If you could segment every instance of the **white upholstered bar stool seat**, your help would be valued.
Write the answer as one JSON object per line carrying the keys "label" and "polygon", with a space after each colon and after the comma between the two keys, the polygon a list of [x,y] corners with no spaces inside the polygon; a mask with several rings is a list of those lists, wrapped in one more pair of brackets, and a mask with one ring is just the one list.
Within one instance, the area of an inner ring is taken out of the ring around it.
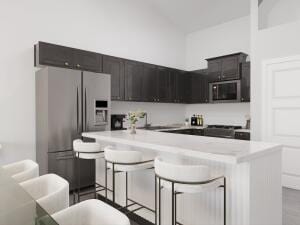
{"label": "white upholstered bar stool seat", "polygon": [[7,173],[19,183],[30,179],[35,178],[39,176],[39,167],[37,163],[31,160],[22,160],[24,161],[20,161],[9,164],[2,167]]}
{"label": "white upholstered bar stool seat", "polygon": [[73,141],[73,149],[76,155],[76,157],[83,159],[95,159],[102,158],[104,157],[102,148],[101,147],[99,143],[93,142],[84,142],[80,139],[77,139]]}
{"label": "white upholstered bar stool seat", "polygon": [[116,209],[105,203],[99,200],[91,199],[93,200],[87,200],[79,203],[61,211],[52,215],[53,219],[60,225],[130,225],[130,222],[126,215],[122,213]]}
{"label": "white upholstered bar stool seat", "polygon": [[125,150],[121,150],[115,149],[111,146],[107,146],[106,148],[105,146],[105,160],[108,161],[107,166],[108,168],[112,169],[112,163],[116,163],[115,167],[115,171],[128,172],[143,170],[153,168],[154,164],[152,158],[146,157],[145,157],[143,153],[138,151]]}
{"label": "white upholstered bar stool seat", "polygon": [[69,183],[64,179],[57,175],[53,174],[47,174],[21,183],[20,184],[48,213],[52,214],[68,207],[69,207]]}
{"label": "white upholstered bar stool seat", "polygon": [[[174,187],[175,192],[191,193],[195,193],[211,191],[216,189],[224,184],[223,177],[218,177],[216,178],[211,176],[211,172],[209,166],[199,165],[183,165],[171,163],[166,161],[161,158],[155,158],[155,173],[159,176],[170,180],[177,181],[178,183],[175,182]],[[168,189],[172,189],[172,183],[165,180],[161,180],[161,186]],[[210,182],[202,184],[197,185],[193,184],[185,184],[183,183],[196,182],[200,183],[203,181],[210,181]]]}
{"label": "white upholstered bar stool seat", "polygon": [[158,180],[158,189],[159,199],[158,206],[159,210],[158,212],[159,218],[158,216],[159,225],[161,225],[161,188],[166,188],[172,190],[172,225],[182,224],[177,221],[177,195],[185,193],[194,193],[207,192],[215,190],[220,187],[224,188],[224,225],[226,225],[226,179],[224,176],[220,176],[212,177],[211,172],[209,167],[204,165],[184,165],[172,163],[162,159],[163,158],[157,157],[154,162],[155,172],[155,182],[157,185],[157,178]]}

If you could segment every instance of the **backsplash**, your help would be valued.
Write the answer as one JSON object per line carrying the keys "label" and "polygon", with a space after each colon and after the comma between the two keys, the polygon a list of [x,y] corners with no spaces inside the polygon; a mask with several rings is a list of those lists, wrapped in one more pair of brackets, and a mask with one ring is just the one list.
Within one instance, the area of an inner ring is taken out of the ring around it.
{"label": "backsplash", "polygon": [[[151,123],[153,125],[160,125],[169,124],[184,123],[185,105],[179,104],[164,103],[160,103],[152,104],[154,103],[136,102],[130,102],[112,101],[111,105],[112,109],[111,114],[126,114],[130,111],[143,110],[147,112],[148,116],[148,123]],[[144,126],[145,123],[145,119],[140,119],[137,124],[137,126]],[[127,127],[128,123],[123,124]]]}
{"label": "backsplash", "polygon": [[[245,116],[250,114],[250,103],[235,103],[213,104],[191,104],[187,105],[183,104],[175,104],[161,103],[157,104],[140,102],[130,102],[112,101],[111,105],[112,107],[112,114],[127,114],[129,111],[142,110],[146,111],[148,114],[148,123],[151,123],[153,125],[163,125],[181,123],[183,125],[185,118],[190,118],[194,114],[204,115],[204,124],[216,124],[233,125],[237,125],[246,126],[246,120]],[[145,119],[140,119],[136,126],[144,126],[145,123]],[[128,123],[123,124],[127,127]]]}
{"label": "backsplash", "polygon": [[185,116],[186,118],[190,118],[193,114],[196,114],[203,115],[204,119],[204,124],[210,124],[233,125],[240,125],[244,127],[246,124],[246,120],[245,116],[250,114],[250,103],[225,103],[223,104],[192,104],[186,105],[185,110]]}

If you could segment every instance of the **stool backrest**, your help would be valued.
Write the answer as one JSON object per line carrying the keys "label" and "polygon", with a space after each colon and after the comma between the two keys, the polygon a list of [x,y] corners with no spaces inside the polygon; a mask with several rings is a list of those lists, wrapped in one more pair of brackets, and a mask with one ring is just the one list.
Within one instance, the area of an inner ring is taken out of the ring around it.
{"label": "stool backrest", "polygon": [[205,181],[210,179],[210,172],[209,167],[202,165],[183,165],[177,164],[170,162],[168,162],[159,157],[158,156],[155,160],[154,164],[155,168],[155,172],[158,176],[175,181],[182,182],[200,182]]}
{"label": "stool backrest", "polygon": [[92,142],[84,142],[80,139],[77,139],[73,141],[73,150],[76,152],[84,152],[82,153],[87,152],[91,153],[93,152],[97,152],[101,151],[101,147],[99,143],[94,142],[90,143]]}
{"label": "stool backrest", "polygon": [[104,152],[105,159],[110,162],[119,163],[130,163],[141,162],[142,160],[142,153],[138,151],[122,150],[118,150],[114,149],[110,146],[106,146],[108,147],[105,147]]}

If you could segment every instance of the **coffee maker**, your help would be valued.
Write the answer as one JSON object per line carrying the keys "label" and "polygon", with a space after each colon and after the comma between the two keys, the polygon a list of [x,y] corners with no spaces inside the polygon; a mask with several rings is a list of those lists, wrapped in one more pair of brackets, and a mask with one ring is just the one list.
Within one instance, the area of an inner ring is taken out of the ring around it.
{"label": "coffee maker", "polygon": [[127,116],[123,114],[112,114],[111,117],[111,130],[125,130],[127,129],[123,127],[125,117]]}

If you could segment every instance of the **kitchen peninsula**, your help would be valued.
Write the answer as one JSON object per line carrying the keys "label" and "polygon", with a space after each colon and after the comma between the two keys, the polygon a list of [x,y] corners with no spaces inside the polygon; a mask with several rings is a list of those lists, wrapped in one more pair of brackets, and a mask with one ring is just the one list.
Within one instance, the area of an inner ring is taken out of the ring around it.
{"label": "kitchen peninsula", "polygon": [[[202,164],[210,167],[214,176],[225,175],[227,179],[227,224],[234,225],[282,225],[282,197],[281,174],[281,145],[260,142],[236,140],[158,132],[142,130],[138,130],[137,134],[133,135],[126,131],[110,131],[83,133],[83,137],[93,138],[102,145],[112,145],[120,149],[132,149],[142,151],[154,155],[159,155],[170,160],[176,160],[186,164]],[[201,221],[201,224],[222,224],[223,217],[222,213],[223,203],[223,197],[221,189],[220,191],[196,195],[185,195],[181,196],[179,201],[182,201],[178,210],[178,216],[181,223],[188,224],[193,224],[193,221]],[[149,174],[141,176],[137,179],[129,179],[130,189],[130,194],[154,208],[154,178],[153,171],[149,171]],[[104,166],[102,161],[97,164],[97,181],[104,184]],[[163,210],[164,215],[162,220],[164,224],[170,224],[169,210]],[[122,184],[123,179],[121,173],[117,179],[122,179],[122,181],[117,181],[117,193],[123,192],[123,188]],[[167,192],[162,192],[164,200],[164,209],[168,209],[168,204],[170,200]],[[123,194],[117,194],[117,203],[123,206],[124,202],[122,198]],[[142,212],[139,214],[148,219],[153,221],[153,216]]]}

